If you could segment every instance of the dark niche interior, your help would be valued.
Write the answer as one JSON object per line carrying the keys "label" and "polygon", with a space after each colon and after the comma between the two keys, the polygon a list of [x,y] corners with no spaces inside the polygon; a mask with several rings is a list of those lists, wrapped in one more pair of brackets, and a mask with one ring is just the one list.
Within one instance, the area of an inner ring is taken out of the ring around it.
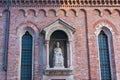
{"label": "dark niche interior", "polygon": [[67,67],[67,44],[68,38],[65,32],[60,30],[55,30],[57,31],[53,32],[50,38],[49,51],[50,55],[49,53],[49,62],[50,68],[53,68],[54,66],[53,60],[54,56],[54,48],[56,47],[56,43],[59,42],[60,43],[60,47],[62,50],[63,55],[64,59],[64,65],[66,69]]}

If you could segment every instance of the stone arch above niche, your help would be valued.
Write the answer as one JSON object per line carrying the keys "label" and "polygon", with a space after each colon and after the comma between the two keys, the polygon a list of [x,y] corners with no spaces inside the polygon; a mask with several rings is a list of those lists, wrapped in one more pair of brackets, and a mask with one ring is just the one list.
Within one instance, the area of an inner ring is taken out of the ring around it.
{"label": "stone arch above niche", "polygon": [[61,19],[57,19],[57,20],[50,24],[44,28],[43,27],[43,31],[45,34],[45,40],[50,40],[50,37],[53,32],[57,30],[59,30],[63,31],[67,34],[68,38],[69,41],[73,40],[73,34],[76,30],[76,29],[67,23],[63,20]]}

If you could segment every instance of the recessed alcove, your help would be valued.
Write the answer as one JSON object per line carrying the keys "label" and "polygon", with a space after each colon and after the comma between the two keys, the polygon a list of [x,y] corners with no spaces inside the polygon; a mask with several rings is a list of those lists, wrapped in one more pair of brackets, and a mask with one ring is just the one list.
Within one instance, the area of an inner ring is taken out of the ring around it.
{"label": "recessed alcove", "polygon": [[60,43],[60,47],[62,51],[64,60],[64,67],[67,68],[68,67],[67,62],[67,44],[68,38],[65,32],[61,30],[57,30],[53,32],[50,38],[50,42],[49,45],[50,43],[49,48],[49,62],[50,68],[53,68],[54,64],[53,62],[54,54],[54,48],[56,47],[56,43],[59,42]]}

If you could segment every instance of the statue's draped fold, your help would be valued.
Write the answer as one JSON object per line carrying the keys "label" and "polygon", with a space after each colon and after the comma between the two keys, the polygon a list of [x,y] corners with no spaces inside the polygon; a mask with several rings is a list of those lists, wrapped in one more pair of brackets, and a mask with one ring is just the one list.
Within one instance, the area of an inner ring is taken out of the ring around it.
{"label": "statue's draped fold", "polygon": [[54,50],[54,59],[53,60],[54,64],[54,68],[64,68],[64,60],[62,51],[59,45],[59,42],[57,42],[57,45],[55,46],[57,46]]}

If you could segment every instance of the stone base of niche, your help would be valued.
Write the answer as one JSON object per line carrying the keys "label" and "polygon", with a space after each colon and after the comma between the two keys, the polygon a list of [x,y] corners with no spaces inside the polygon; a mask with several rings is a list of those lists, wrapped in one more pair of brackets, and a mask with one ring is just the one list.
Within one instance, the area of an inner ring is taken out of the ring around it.
{"label": "stone base of niche", "polygon": [[73,69],[71,68],[47,68],[45,71],[45,76],[44,74],[42,80],[75,80],[73,76]]}
{"label": "stone base of niche", "polygon": [[72,75],[73,69],[69,68],[49,68],[45,70],[45,75]]}

